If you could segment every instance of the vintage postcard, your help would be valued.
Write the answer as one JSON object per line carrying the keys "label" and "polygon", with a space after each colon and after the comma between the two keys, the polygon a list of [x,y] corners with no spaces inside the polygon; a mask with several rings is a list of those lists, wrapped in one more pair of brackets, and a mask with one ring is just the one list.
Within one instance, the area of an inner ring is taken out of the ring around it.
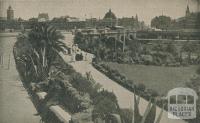
{"label": "vintage postcard", "polygon": [[200,123],[200,7],[200,0],[0,0],[0,123]]}

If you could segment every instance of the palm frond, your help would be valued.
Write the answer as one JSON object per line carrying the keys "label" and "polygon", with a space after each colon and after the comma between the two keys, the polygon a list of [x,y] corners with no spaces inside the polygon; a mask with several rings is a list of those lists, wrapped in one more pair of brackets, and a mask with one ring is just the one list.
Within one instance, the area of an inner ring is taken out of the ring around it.
{"label": "palm frond", "polygon": [[149,112],[146,118],[144,123],[154,123],[155,122],[156,114],[156,104],[154,103]]}
{"label": "palm frond", "polygon": [[164,109],[164,104],[163,106],[156,121],[155,123],[160,123]]}
{"label": "palm frond", "polygon": [[145,121],[151,109],[151,102],[150,100],[145,111],[144,115],[143,115],[141,123],[145,123]]}

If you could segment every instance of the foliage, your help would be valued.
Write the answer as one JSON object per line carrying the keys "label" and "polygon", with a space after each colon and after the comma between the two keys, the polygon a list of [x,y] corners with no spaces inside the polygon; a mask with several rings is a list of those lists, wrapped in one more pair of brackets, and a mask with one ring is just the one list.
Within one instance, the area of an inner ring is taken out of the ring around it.
{"label": "foliage", "polygon": [[70,78],[70,82],[73,86],[74,87],[79,91],[82,92],[92,94],[94,93],[92,92],[97,90],[93,90],[93,86],[91,82],[89,82],[86,78],[82,77],[82,75],[78,73],[73,73],[75,74],[72,74]]}
{"label": "foliage", "polygon": [[92,115],[92,109],[94,114],[99,114],[103,117],[111,113],[119,113],[119,109],[118,102],[114,93],[109,92],[101,90],[101,86],[91,79],[89,80],[85,78],[80,74],[76,72],[70,65],[66,64],[62,58],[62,57],[58,54],[68,48],[65,45],[62,41],[63,37],[60,32],[56,31],[56,29],[45,24],[38,24],[29,32],[19,36],[18,41],[17,41],[13,50],[18,71],[19,71],[22,81],[26,81],[29,86],[30,82],[34,82],[38,84],[34,84],[38,89],[34,91],[46,91],[47,95],[43,101],[39,105],[40,108],[39,113],[47,113],[40,107],[47,106],[58,104],[63,106],[67,110],[71,113],[77,113],[86,112]]}
{"label": "foliage", "polygon": [[165,51],[174,55],[175,57],[177,54],[177,49],[173,43],[174,42],[171,42],[167,44]]}
{"label": "foliage", "polygon": [[140,83],[137,85],[137,89],[142,92],[144,92],[146,88],[144,84]]}
{"label": "foliage", "polygon": [[159,115],[160,115],[156,121],[155,117],[156,119],[156,108],[155,101],[152,105],[152,100],[150,100],[145,111],[143,116],[140,114],[139,109],[139,104],[140,100],[139,102],[140,98],[139,100],[140,97],[136,98],[136,96],[134,93],[134,108],[133,115],[134,113],[133,123],[156,123],[154,122],[158,123],[160,122],[160,118],[164,109],[162,107],[162,109]]}
{"label": "foliage", "polygon": [[196,72],[199,76],[200,74],[200,66],[198,66],[198,70],[197,68]]}
{"label": "foliage", "polygon": [[194,90],[197,94],[198,98],[196,104],[198,105],[196,106],[197,112],[196,113],[197,115],[195,119],[188,120],[189,123],[196,123],[200,121],[200,76],[199,75],[196,77],[191,79],[189,83],[188,81],[186,84],[186,86]]}
{"label": "foliage", "polygon": [[32,81],[38,80],[37,79],[37,77],[36,72],[33,66],[34,63],[33,62],[31,58],[32,54],[33,54],[30,49],[31,49],[31,45],[28,43],[26,35],[20,34],[17,38],[18,41],[15,44],[13,48],[13,52],[15,60],[16,66],[20,76],[21,80],[25,82]]}
{"label": "foliage", "polygon": [[94,116],[92,117],[96,117],[96,115],[100,116],[101,118],[105,118],[108,114],[117,113],[119,113],[119,108],[117,99],[114,93],[106,91],[107,90],[102,90],[100,91],[101,86],[97,83],[96,83],[91,79],[87,79],[81,76],[81,74],[77,73],[73,73],[75,74],[72,74],[69,81],[70,81],[71,85],[79,91],[79,92],[83,93],[87,93],[89,94],[92,101],[92,103],[94,106],[93,114]]}
{"label": "foliage", "polygon": [[77,32],[74,38],[74,43],[77,44],[81,44],[82,42],[83,36],[81,32]]}
{"label": "foliage", "polygon": [[157,18],[157,16],[151,20],[151,26],[156,28],[159,29],[163,29],[161,30],[166,29],[171,26],[172,21],[170,17],[162,15],[163,16],[158,16]]}
{"label": "foliage", "polygon": [[[181,49],[183,50],[179,50],[179,46],[175,46],[177,45],[175,43],[171,41],[166,43],[160,42],[156,43],[152,43],[150,46],[148,42],[145,42],[139,41],[136,39],[126,40],[126,42],[127,48],[126,46],[124,53],[122,50],[122,43],[121,43],[115,39],[110,37],[103,36],[99,38],[90,38],[86,36],[83,36],[82,32],[77,32],[74,39],[77,44],[78,44],[79,48],[87,52],[93,53],[96,56],[94,60],[98,61],[99,62],[104,61],[109,62],[113,62],[130,64],[134,63],[138,64],[151,65],[161,66],[162,65],[174,67],[177,67],[183,65],[184,67],[186,60],[185,62],[183,58],[181,55],[182,52],[187,52],[190,57],[192,53],[199,54],[200,52],[200,48],[198,48],[198,46],[192,46],[192,48],[187,48],[191,45],[187,46],[186,43]],[[200,62],[200,58],[198,57],[188,64],[197,64]],[[191,44],[193,45],[193,43],[189,43]]]}
{"label": "foliage", "polygon": [[181,52],[183,52],[187,53],[187,57],[188,55],[187,59],[190,64],[192,63],[192,56],[191,58],[192,54],[192,53],[196,53],[199,54],[200,49],[198,45],[196,45],[191,42],[187,41],[188,42],[185,42],[181,49]]}
{"label": "foliage", "polygon": [[133,120],[132,116],[133,118],[133,110],[129,109],[121,109],[120,113],[123,123],[132,123],[132,118]]}
{"label": "foliage", "polygon": [[181,49],[182,51],[190,53],[196,49],[196,46],[190,42],[188,41],[185,43],[184,43],[183,47]]}
{"label": "foliage", "polygon": [[[47,25],[43,23],[37,23],[32,29],[31,31],[25,34],[23,34],[19,35],[17,43],[18,42],[22,41],[26,42],[25,46],[23,47],[27,47],[26,52],[20,54],[16,54],[18,52],[13,52],[18,56],[15,56],[19,58],[17,59],[24,59],[27,71],[24,73],[31,73],[27,68],[27,67],[35,70],[31,72],[36,75],[36,78],[32,81],[41,81],[46,79],[48,75],[49,70],[52,63],[59,52],[64,52],[67,48],[63,42],[60,40],[63,40],[64,36],[53,27]],[[25,51],[21,49],[21,51],[19,50],[20,52],[23,51]],[[20,46],[17,48],[20,49],[21,46]]]}
{"label": "foliage", "polygon": [[116,97],[117,96],[113,95],[115,94],[104,90],[102,92],[101,90],[95,98],[94,96],[94,102],[93,102],[95,106],[93,112],[94,118],[95,116],[96,115],[97,115],[104,119],[106,116],[106,115],[114,113],[119,113],[119,108]]}

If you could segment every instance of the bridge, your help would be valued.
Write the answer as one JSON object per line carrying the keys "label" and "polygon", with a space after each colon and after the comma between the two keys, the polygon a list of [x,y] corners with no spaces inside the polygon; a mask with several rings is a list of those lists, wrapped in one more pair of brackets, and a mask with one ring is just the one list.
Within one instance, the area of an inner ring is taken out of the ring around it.
{"label": "bridge", "polygon": [[[157,43],[167,44],[170,42],[174,42],[175,45],[183,45],[184,43],[189,41],[195,44],[200,44],[200,40],[199,38],[195,39],[185,39],[188,37],[184,37],[182,40],[179,36],[177,32],[176,33],[170,32],[164,32],[164,34],[160,33],[162,32],[157,32],[157,33],[154,31],[149,33],[154,33],[153,38],[147,38],[144,34],[144,32],[141,33],[136,31],[122,29],[118,30],[108,30],[104,29],[100,30],[94,29],[90,29],[85,30],[82,30],[81,33],[83,34],[84,38],[90,41],[92,41],[95,39],[99,39],[103,37],[109,40],[109,39],[114,42],[115,42],[115,49],[116,47],[117,42],[121,43],[123,46],[123,52],[124,50],[126,45],[126,41],[129,40],[136,40],[141,42],[147,44],[151,45]],[[145,32],[147,33],[149,32]],[[146,34],[148,35],[150,34]],[[151,35],[150,37],[152,37]],[[191,38],[190,36],[189,38]]]}
{"label": "bridge", "polygon": [[90,40],[88,41],[93,41],[95,39],[99,39],[103,37],[109,40],[109,39],[115,42],[115,49],[116,47],[117,42],[121,43],[123,46],[123,51],[124,51],[126,43],[126,40],[132,40],[136,39],[136,31],[122,30],[108,30],[110,31],[103,29],[105,30],[87,30],[81,31],[81,32],[85,39]]}

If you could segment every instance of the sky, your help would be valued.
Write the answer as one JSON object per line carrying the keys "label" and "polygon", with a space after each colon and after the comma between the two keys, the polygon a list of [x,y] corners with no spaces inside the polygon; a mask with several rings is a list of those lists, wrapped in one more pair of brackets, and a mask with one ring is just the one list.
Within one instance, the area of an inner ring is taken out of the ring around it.
{"label": "sky", "polygon": [[137,14],[140,21],[144,21],[146,24],[150,24],[151,19],[156,16],[163,15],[161,14],[166,15],[171,17],[174,19],[185,15],[185,11],[188,4],[189,6],[191,11],[195,12],[196,10],[197,12],[197,1],[200,1],[200,0],[0,0],[0,11],[1,9],[0,16],[6,17],[6,10],[10,4],[15,11],[15,18],[16,18],[20,17],[24,19],[28,19],[32,17],[37,17],[38,13],[42,13],[44,12],[49,14],[50,19],[54,17],[66,16],[67,15],[75,17],[78,17],[82,19],[94,17],[97,18],[103,18],[106,12],[110,9],[114,12],[117,17],[131,17],[136,15]]}

